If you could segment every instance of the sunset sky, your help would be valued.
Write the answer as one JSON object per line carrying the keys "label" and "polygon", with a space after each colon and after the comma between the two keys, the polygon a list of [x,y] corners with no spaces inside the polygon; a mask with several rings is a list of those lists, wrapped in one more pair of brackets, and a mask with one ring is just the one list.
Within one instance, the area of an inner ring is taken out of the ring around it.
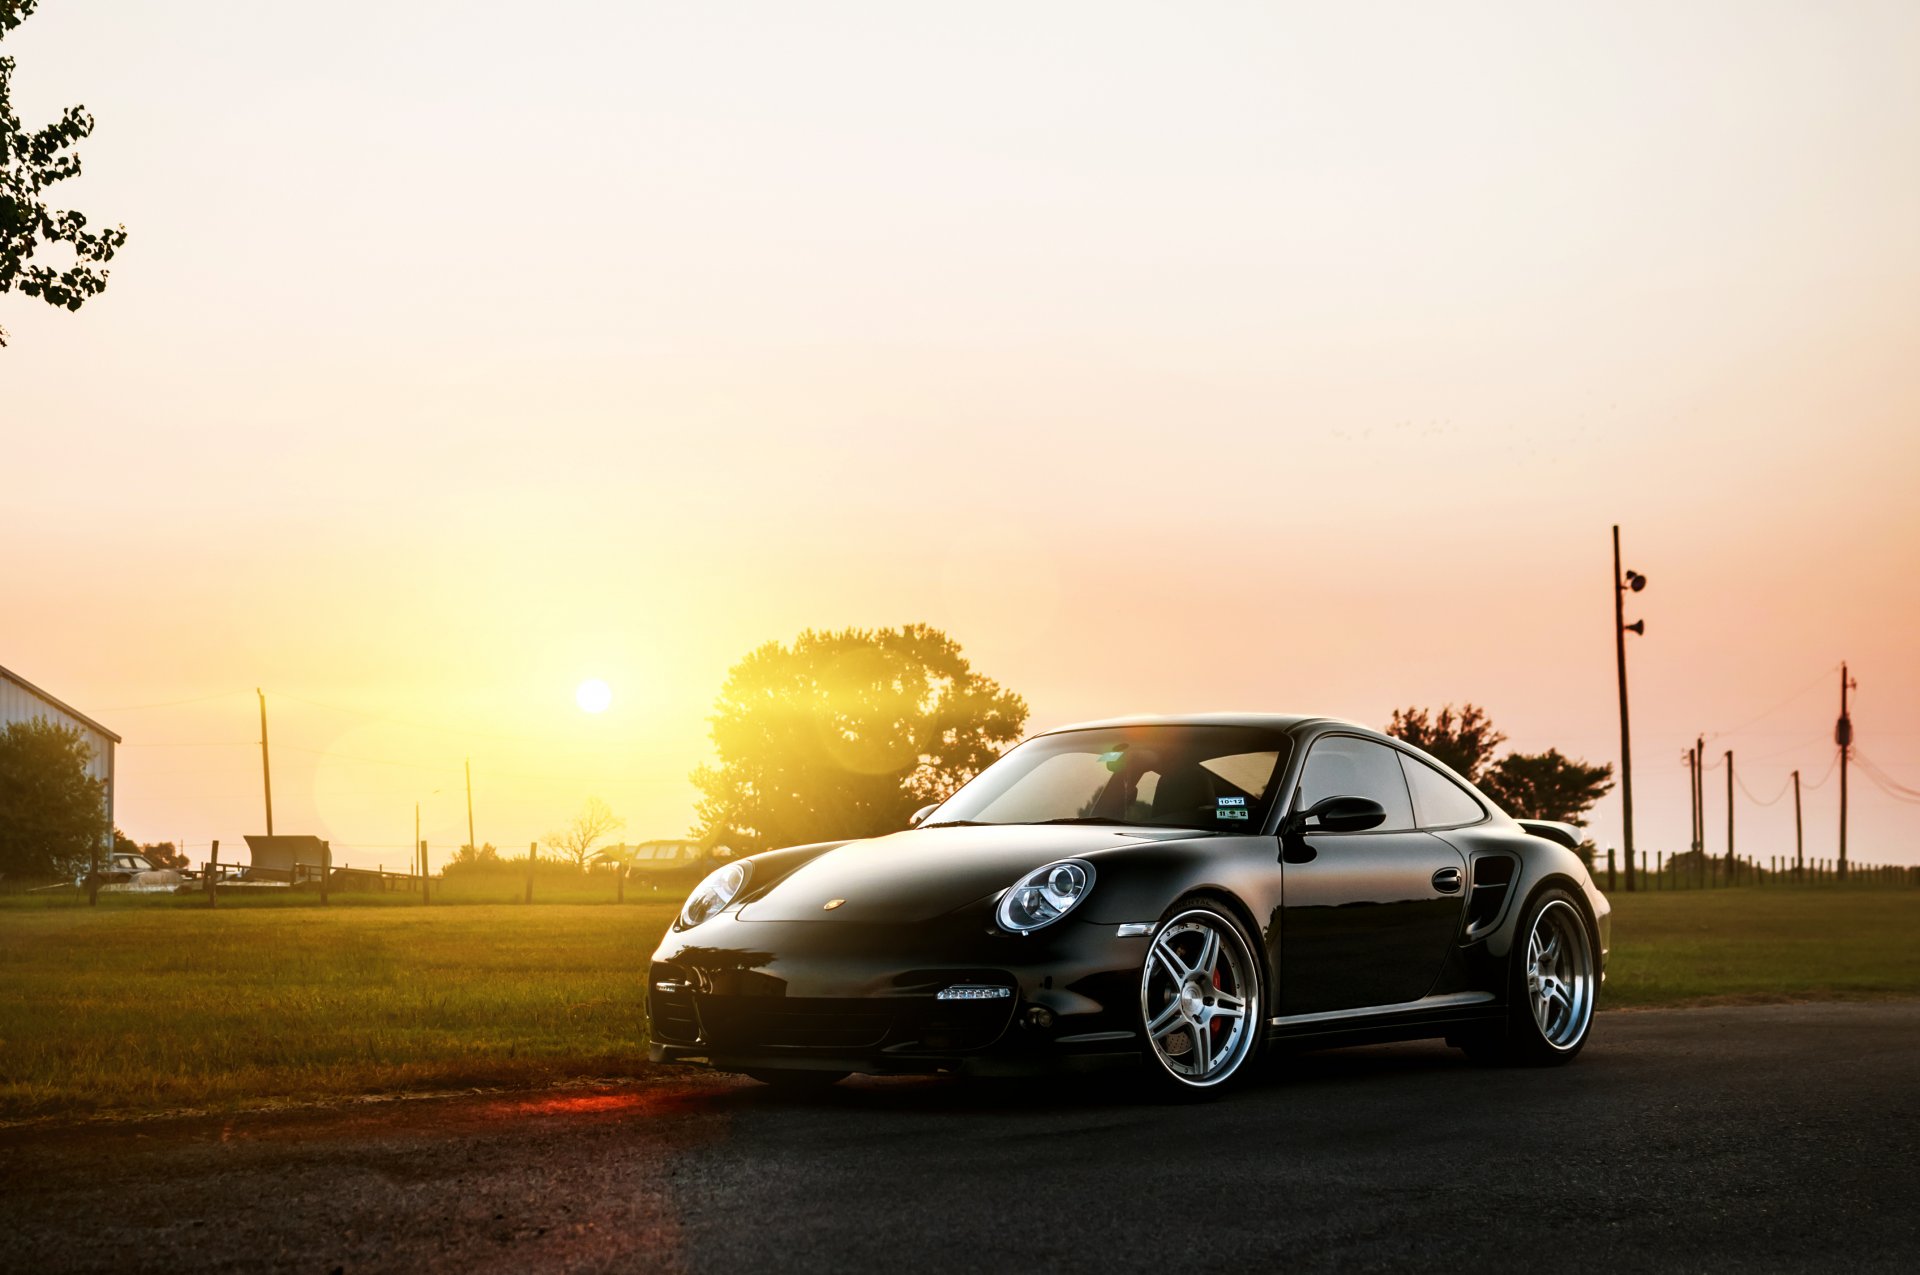
{"label": "sunset sky", "polygon": [[[51,0],[4,44],[29,124],[83,101],[100,123],[62,200],[131,233],[107,292],[76,315],[0,297],[0,662],[121,732],[119,824],[138,839],[233,845],[262,827],[254,686],[270,697],[276,831],[327,835],[349,863],[401,862],[417,799],[437,858],[466,840],[461,760],[472,756],[479,838],[520,850],[597,794],[627,818],[627,840],[685,833],[710,704],[729,665],[756,644],[813,627],[932,622],[1032,704],[1034,729],[1093,716],[1229,708],[1322,712],[1382,726],[1395,705],[1480,702],[1519,747],[1618,761],[1608,526],[1652,583],[1630,608],[1638,844],[1670,853],[1687,842],[1686,745],[1736,751],[1742,853],[1792,852],[1787,772],[1827,773],[1842,658],[1858,677],[1858,750],[1910,787],[1920,775],[1920,5],[1874,4],[1429,5],[392,3],[356,7]],[[1852,857],[1920,864],[1920,805],[1899,804],[1854,772]],[[1807,792],[1807,854],[1833,854],[1837,783]],[[1724,771],[1708,775],[1710,849],[1724,851]],[[586,678],[612,687],[605,714],[575,705]],[[1618,842],[1617,792],[1594,819],[1602,844]]]}

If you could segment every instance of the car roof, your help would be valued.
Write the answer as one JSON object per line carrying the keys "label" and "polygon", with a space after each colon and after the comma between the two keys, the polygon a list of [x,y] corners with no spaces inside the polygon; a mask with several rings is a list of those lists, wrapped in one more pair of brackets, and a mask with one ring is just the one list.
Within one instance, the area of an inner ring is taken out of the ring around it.
{"label": "car roof", "polygon": [[1177,726],[1232,726],[1251,727],[1289,733],[1308,726],[1324,726],[1383,739],[1388,738],[1377,730],[1336,718],[1313,715],[1236,712],[1214,712],[1208,713],[1120,717],[1077,723],[1057,727],[1038,733],[1044,735],[1080,730],[1170,725]]}

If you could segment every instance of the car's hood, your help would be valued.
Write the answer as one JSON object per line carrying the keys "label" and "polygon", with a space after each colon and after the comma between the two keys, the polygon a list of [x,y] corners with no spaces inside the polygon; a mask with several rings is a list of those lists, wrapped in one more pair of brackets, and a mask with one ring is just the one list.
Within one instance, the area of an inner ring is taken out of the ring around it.
{"label": "car's hood", "polygon": [[[1076,857],[1097,858],[1126,846],[1207,835],[1194,830],[1061,825],[1001,825],[985,827],[924,828],[847,844],[825,852],[791,872],[764,895],[745,904],[738,915],[752,921],[822,921],[907,924],[931,919],[1006,888],[1024,874],[1054,860]],[[834,900],[843,900],[830,910],[826,905]]]}

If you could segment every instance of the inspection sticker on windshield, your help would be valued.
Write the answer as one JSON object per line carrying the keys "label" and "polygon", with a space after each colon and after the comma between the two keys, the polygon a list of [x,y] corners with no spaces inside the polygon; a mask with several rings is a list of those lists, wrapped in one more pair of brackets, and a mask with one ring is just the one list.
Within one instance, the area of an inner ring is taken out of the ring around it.
{"label": "inspection sticker on windshield", "polygon": [[1216,812],[1216,818],[1226,820],[1248,820],[1249,812],[1244,808],[1218,808]]}
{"label": "inspection sticker on windshield", "polygon": [[1217,799],[1217,806],[1222,807],[1244,807],[1247,799],[1243,796],[1222,796]]}

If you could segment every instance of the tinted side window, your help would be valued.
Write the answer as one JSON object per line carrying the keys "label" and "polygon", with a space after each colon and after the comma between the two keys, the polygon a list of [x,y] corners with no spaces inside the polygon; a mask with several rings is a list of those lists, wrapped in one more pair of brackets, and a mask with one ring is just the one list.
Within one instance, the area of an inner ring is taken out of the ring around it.
{"label": "tinted side window", "polygon": [[1455,827],[1478,822],[1484,818],[1486,812],[1478,801],[1447,776],[1425,763],[1405,754],[1399,755],[1412,796],[1419,826],[1433,828]]}
{"label": "tinted side window", "polygon": [[1314,743],[1305,763],[1294,810],[1303,810],[1329,796],[1359,796],[1376,801],[1386,810],[1386,818],[1374,831],[1402,831],[1414,828],[1412,805],[1395,750],[1362,738],[1330,735]]}

